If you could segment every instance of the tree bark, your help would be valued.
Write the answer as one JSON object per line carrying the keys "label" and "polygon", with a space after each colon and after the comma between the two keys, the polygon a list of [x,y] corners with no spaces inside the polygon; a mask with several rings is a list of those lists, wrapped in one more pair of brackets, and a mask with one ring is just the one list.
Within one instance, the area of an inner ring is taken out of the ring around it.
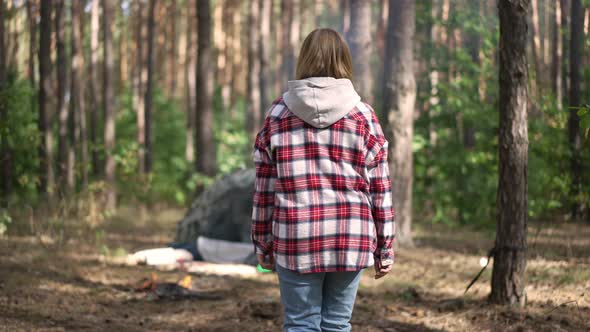
{"label": "tree bark", "polygon": [[553,43],[552,52],[551,75],[552,90],[555,97],[558,110],[562,109],[563,90],[562,89],[562,75],[563,39],[561,31],[561,21],[562,17],[561,10],[561,1],[555,1],[555,7],[552,31],[552,45]]}
{"label": "tree bark", "polygon": [[[533,43],[532,51],[534,60],[536,81],[537,82],[541,83],[543,75],[542,54],[541,40],[540,35],[538,7],[538,0],[532,0],[532,35],[531,35]],[[537,86],[537,90],[541,87]]]}
{"label": "tree bark", "polygon": [[400,244],[413,245],[411,230],[412,216],[413,160],[412,148],[413,130],[413,118],[416,96],[416,84],[414,74],[414,56],[413,52],[415,28],[415,0],[400,0],[390,2],[389,15],[389,22],[386,45],[385,79],[383,93],[384,97],[383,108],[387,119],[385,129],[386,136],[389,142],[389,155],[396,158],[391,158],[390,165],[392,180],[396,185],[396,189],[393,193],[393,202],[396,210],[397,236]]}
{"label": "tree bark", "polygon": [[27,61],[27,76],[31,82],[31,86],[35,86],[35,59],[37,40],[36,41],[37,31],[37,6],[36,1],[30,0],[26,1],[27,21],[29,36],[29,52]]}
{"label": "tree bark", "polygon": [[102,0],[103,14],[103,109],[105,120],[104,136],[105,152],[105,168],[106,192],[106,208],[111,211],[116,209],[117,200],[116,199],[116,167],[114,155],[115,141],[116,134],[115,129],[115,108],[113,84],[113,74],[115,70],[113,55],[112,24],[113,24],[112,16],[114,12],[112,6],[113,0]]}
{"label": "tree bark", "polygon": [[[89,163],[86,117],[84,67],[83,44],[84,26],[84,9],[82,4],[78,1],[73,1],[71,9],[72,23],[72,34],[71,38],[72,52],[71,94],[72,98],[71,109],[71,116],[76,118],[75,124],[76,130],[73,139],[72,146],[75,141],[80,158],[80,164],[81,184],[82,188],[86,188],[88,184],[88,161]],[[68,160],[69,170],[75,171],[75,151],[71,149]],[[69,174],[69,176],[74,176],[74,174]]]}
{"label": "tree bark", "polygon": [[[10,147],[3,136],[0,145],[0,164],[2,179],[2,186],[0,189],[0,198],[7,198],[10,194],[12,190],[11,158]],[[0,91],[2,91],[5,87],[7,77],[6,68],[6,59],[7,53],[5,39],[5,14],[6,8],[3,0],[0,3]],[[4,123],[7,121],[8,111],[0,100],[0,122]],[[1,199],[0,201],[1,206],[3,206]]]}
{"label": "tree bark", "polygon": [[150,0],[149,5],[148,21],[147,52],[146,66],[147,74],[147,79],[144,98],[144,123],[145,127],[144,134],[144,146],[140,146],[140,150],[144,150],[144,165],[140,165],[140,169],[143,173],[147,173],[151,172],[152,166],[152,139],[151,135],[152,127],[151,123],[153,103],[154,57],[154,42],[156,23],[155,18],[156,4],[156,0]]}
{"label": "tree bark", "polygon": [[372,1],[368,0],[358,0],[350,2],[350,29],[347,38],[351,53],[353,62],[354,82],[357,90],[362,99],[371,104],[374,102],[373,93],[373,80],[370,63],[373,50],[371,46],[372,45],[371,26],[371,5]]}
{"label": "tree bark", "polygon": [[137,131],[136,135],[138,147],[138,171],[143,174],[145,170],[145,115],[144,72],[145,68],[144,64],[145,42],[147,38],[147,33],[145,33],[146,22],[144,20],[144,4],[139,0],[134,2],[134,13],[135,11],[134,21],[135,57],[133,73],[133,106],[136,113],[136,121]]}
{"label": "tree bark", "polygon": [[346,39],[350,26],[351,15],[351,11],[350,4],[351,6],[351,1],[355,1],[353,0],[340,0],[340,7],[342,11],[341,13],[340,32]]}
{"label": "tree bark", "polygon": [[[581,0],[572,0],[571,5],[571,20],[570,43],[570,79],[569,106],[581,106],[581,78],[580,74],[582,66],[583,42],[583,15],[584,13]],[[571,167],[572,181],[570,191],[570,195],[573,199],[571,208],[572,218],[577,219],[581,218],[583,213],[583,205],[582,200],[579,196],[582,189],[582,176],[583,168],[581,154],[580,119],[577,113],[578,109],[570,109],[568,121],[568,139],[571,152],[570,167]]]}
{"label": "tree bark", "polygon": [[260,111],[263,115],[269,107],[271,102],[270,91],[271,84],[270,51],[271,38],[270,33],[270,22],[272,14],[271,11],[271,0],[261,0],[261,11],[260,15],[261,21],[261,25],[259,42],[260,58],[260,65],[261,69],[260,74]]}
{"label": "tree bark", "polygon": [[213,72],[214,63],[212,57],[211,24],[211,13],[210,0],[197,0],[198,30],[198,44],[196,81],[197,85],[196,98],[196,129],[197,133],[196,148],[196,171],[211,176],[215,175],[217,171],[216,150],[216,145],[213,128],[214,128],[214,117],[212,103],[212,99],[214,83]]}
{"label": "tree bark", "polygon": [[40,32],[38,58],[39,56],[39,88],[38,101],[39,113],[38,124],[39,130],[42,136],[39,148],[40,170],[40,174],[39,191],[51,196],[55,186],[53,162],[53,136],[51,123],[50,106],[48,98],[51,94],[51,58],[48,56],[51,52],[51,4],[46,1],[41,1],[40,12]]}
{"label": "tree bark", "polygon": [[527,38],[527,17],[530,6],[530,0],[500,0],[498,5],[500,22],[499,61],[499,87],[500,91],[499,102],[499,179],[497,195],[497,231],[495,245],[490,300],[495,303],[524,305],[526,300],[525,287],[526,251],[527,243],[526,239],[528,206],[527,185],[528,142],[527,115],[527,102],[528,98],[527,85],[528,76],[526,52]]}
{"label": "tree bark", "polygon": [[193,1],[189,1],[189,7],[188,12],[189,18],[187,21],[187,31],[186,56],[187,56],[185,64],[186,90],[186,110],[187,118],[186,137],[185,158],[191,165],[194,161],[195,155],[195,143],[196,89],[196,64],[197,38],[196,23],[197,19],[196,10],[196,6]]}
{"label": "tree bark", "polygon": [[98,60],[100,23],[99,25],[100,2],[102,0],[93,0],[91,10],[91,23],[90,30],[91,34],[90,39],[90,93],[92,106],[90,110],[90,136],[92,160],[92,171],[95,176],[101,175],[101,164],[98,147],[100,143],[98,130],[99,126],[99,111],[101,107],[99,84],[99,67]]}
{"label": "tree bark", "polygon": [[246,119],[247,131],[252,142],[253,142],[260,127],[261,123],[260,80],[261,71],[260,70],[259,46],[260,41],[259,34],[260,15],[259,11],[260,7],[260,0],[250,0],[248,23],[249,27],[248,32],[248,73],[247,77],[248,81],[248,110]]}
{"label": "tree bark", "polygon": [[54,0],[55,17],[54,20],[55,28],[57,59],[57,112],[59,120],[58,125],[58,172],[59,192],[63,191],[68,186],[67,182],[68,146],[69,99],[70,99],[69,93],[67,69],[67,65],[69,61],[65,43],[65,26],[64,22],[65,10],[65,5],[64,0]]}

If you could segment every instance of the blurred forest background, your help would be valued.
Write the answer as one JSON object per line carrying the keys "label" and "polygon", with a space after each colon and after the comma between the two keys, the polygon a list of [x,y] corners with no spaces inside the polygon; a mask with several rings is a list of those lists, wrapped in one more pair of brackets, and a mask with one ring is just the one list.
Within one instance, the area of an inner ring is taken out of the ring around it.
{"label": "blurred forest background", "polygon": [[[285,90],[287,80],[293,78],[299,45],[307,34],[317,26],[338,29],[349,43],[355,60],[355,82],[365,100],[372,104],[384,123],[387,116],[383,110],[385,47],[389,1],[292,0],[212,1],[180,0],[108,0],[78,1],[2,0],[0,22],[0,94],[1,206],[15,208],[46,203],[48,198],[76,202],[76,210],[95,211],[95,219],[119,205],[134,204],[149,206],[156,204],[187,205],[197,192],[218,176],[251,165],[253,138],[270,103]],[[496,1],[436,0],[415,2],[414,62],[416,98],[413,114],[413,204],[418,220],[455,225],[494,225],[498,174],[498,49],[499,27]],[[549,1],[533,0],[529,18],[529,173],[529,215],[532,219],[577,218],[587,215],[590,192],[588,128],[590,116],[583,116],[584,110],[569,108],[590,102],[589,1],[568,0]],[[0,222],[7,226],[11,219],[6,211]],[[571,9],[573,4],[581,8],[577,15]]]}
{"label": "blurred forest background", "polygon": [[[171,272],[127,263],[129,251],[169,245],[194,198],[219,178],[237,169],[252,168],[253,140],[272,101],[281,96],[293,75],[301,42],[316,26],[337,29],[349,43],[354,63],[354,83],[362,98],[373,106],[388,136],[398,242],[415,243],[396,251],[396,267],[386,278],[374,280],[369,268],[363,275],[352,321],[355,331],[584,331],[590,330],[590,171],[590,0],[149,0],[0,0],[0,327],[11,331],[50,330],[129,331],[159,330],[234,331],[238,325],[244,331],[270,330],[282,323],[276,275],[255,272],[247,278],[237,272],[241,267],[190,262]],[[219,298],[161,302],[156,280],[214,292]],[[487,302],[489,294],[493,303],[527,304],[526,308],[500,307]],[[465,289],[479,271],[480,281]],[[484,267],[494,257],[493,273]]]}

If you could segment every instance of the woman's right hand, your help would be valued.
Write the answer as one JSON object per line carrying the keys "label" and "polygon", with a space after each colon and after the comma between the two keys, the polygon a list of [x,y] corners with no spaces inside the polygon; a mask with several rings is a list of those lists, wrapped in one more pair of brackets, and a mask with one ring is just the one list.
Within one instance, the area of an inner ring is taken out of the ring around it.
{"label": "woman's right hand", "polygon": [[374,266],[375,270],[376,273],[374,278],[377,279],[379,279],[383,277],[390,272],[393,266],[393,264],[390,264],[386,266],[382,266],[380,260],[375,260]]}

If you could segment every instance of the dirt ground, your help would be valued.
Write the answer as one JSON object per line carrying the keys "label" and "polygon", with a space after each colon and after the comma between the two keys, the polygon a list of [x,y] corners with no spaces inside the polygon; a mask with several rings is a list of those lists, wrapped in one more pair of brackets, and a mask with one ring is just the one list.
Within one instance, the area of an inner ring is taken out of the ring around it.
{"label": "dirt ground", "polygon": [[[133,210],[127,210],[128,217],[119,216],[92,229],[80,226],[74,221],[46,228],[35,236],[26,235],[24,231],[15,230],[0,239],[0,331],[281,331],[281,308],[276,274],[261,274],[247,277],[192,273],[192,288],[217,295],[218,299],[196,299],[168,300],[156,299],[149,293],[134,291],[134,285],[154,272],[159,280],[175,282],[187,274],[182,271],[164,271],[145,266],[128,266],[110,263],[109,257],[122,256],[133,251],[165,245],[170,242],[182,211],[168,210],[150,214],[146,221],[138,221]],[[364,272],[352,319],[354,331],[590,331],[590,225],[570,224],[532,224],[529,231],[529,256],[526,287],[528,302],[524,309],[489,305],[486,300],[490,290],[491,265],[467,294],[463,295],[466,286],[480,269],[479,260],[491,248],[494,235],[490,232],[422,226],[416,230],[416,248],[397,250],[396,265],[392,273],[383,279],[373,280],[373,271],[368,269]]]}

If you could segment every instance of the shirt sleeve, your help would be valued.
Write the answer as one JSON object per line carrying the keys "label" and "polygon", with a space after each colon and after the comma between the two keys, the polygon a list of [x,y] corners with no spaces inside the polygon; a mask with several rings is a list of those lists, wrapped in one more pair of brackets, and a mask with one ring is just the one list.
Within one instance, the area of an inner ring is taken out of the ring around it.
{"label": "shirt sleeve", "polygon": [[384,265],[388,265],[394,263],[394,257],[393,246],[395,234],[395,214],[392,201],[392,187],[389,170],[388,160],[388,142],[385,138],[381,128],[376,117],[373,115],[373,122],[370,126],[370,131],[367,136],[365,141],[367,145],[367,154],[365,159],[370,183],[369,189],[371,197],[372,207],[372,216],[376,228],[377,244],[377,248],[373,257]]}
{"label": "shirt sleeve", "polygon": [[256,253],[265,255],[272,251],[273,242],[272,227],[272,221],[274,209],[275,189],[275,185],[277,174],[276,165],[272,158],[272,154],[270,149],[269,128],[269,120],[267,117],[263,127],[256,137],[254,146],[253,159],[256,171],[252,218],[251,238],[254,244]]}

